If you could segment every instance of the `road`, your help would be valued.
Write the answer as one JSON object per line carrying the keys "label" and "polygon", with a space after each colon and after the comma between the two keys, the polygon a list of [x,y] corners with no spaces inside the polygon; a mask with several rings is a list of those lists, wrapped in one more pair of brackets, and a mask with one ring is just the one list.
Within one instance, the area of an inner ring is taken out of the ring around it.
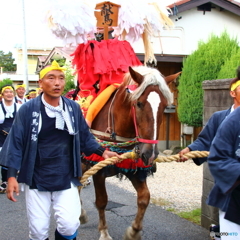
{"label": "road", "polygon": [[[181,218],[176,215],[161,208],[161,207],[150,204],[146,212],[143,225],[142,240],[171,240],[175,239],[180,240],[210,240],[209,232],[205,229],[186,220]],[[109,182],[107,184],[107,188],[109,196],[109,202],[106,213],[110,234],[114,240],[121,240],[124,234],[126,228],[130,225],[134,218],[136,211],[136,198],[133,193],[127,191]],[[5,194],[0,194],[0,215],[1,219],[0,232],[0,240],[29,240],[25,206],[24,193],[21,192],[20,196],[18,198],[18,202],[14,203],[8,200]],[[99,240],[99,234],[97,229],[98,221],[98,215],[94,205],[94,194],[93,183],[82,190],[83,205],[89,216],[89,221],[86,225],[81,225],[79,229],[78,240]],[[52,218],[49,239],[54,240],[55,225]],[[124,184],[124,179],[121,183]]]}

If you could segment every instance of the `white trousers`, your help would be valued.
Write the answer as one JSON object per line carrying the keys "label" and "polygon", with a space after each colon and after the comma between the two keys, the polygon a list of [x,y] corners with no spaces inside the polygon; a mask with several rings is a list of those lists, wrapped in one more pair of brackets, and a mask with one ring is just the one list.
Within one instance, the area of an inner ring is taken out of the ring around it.
{"label": "white trousers", "polygon": [[29,189],[29,186],[25,185],[25,192],[26,202],[27,214],[29,225],[29,236],[31,240],[44,240],[48,238],[49,234],[50,219],[51,213],[52,208],[54,213],[54,218],[56,222],[58,231],[61,235],[66,236],[71,236],[77,231],[80,224],[79,218],[81,213],[81,207],[80,198],[78,193],[78,189],[75,185],[71,184],[71,188],[66,190],[60,191],[51,192],[43,191],[39,191],[36,189]]}
{"label": "white trousers", "polygon": [[220,226],[221,240],[240,240],[240,225],[239,225],[228,220],[224,219],[225,214],[226,213],[220,210],[219,211],[219,218]]}

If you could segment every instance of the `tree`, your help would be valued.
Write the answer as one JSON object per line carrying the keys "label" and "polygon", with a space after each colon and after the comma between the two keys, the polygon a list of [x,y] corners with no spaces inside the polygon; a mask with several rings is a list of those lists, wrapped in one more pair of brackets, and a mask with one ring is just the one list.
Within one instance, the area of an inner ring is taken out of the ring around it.
{"label": "tree", "polygon": [[203,104],[203,97],[202,82],[205,80],[212,80],[217,79],[221,68],[228,59],[239,50],[237,39],[231,39],[225,30],[220,37],[212,34],[209,39],[206,43],[200,41],[198,45],[198,49],[188,56],[183,63],[182,73],[179,79],[179,84],[178,88],[179,92],[178,105],[178,117],[180,122],[193,126],[202,126]]}
{"label": "tree", "polygon": [[239,65],[240,67],[240,47],[225,63],[221,68],[221,69],[218,75],[218,79],[236,78],[236,71],[238,67]]}
{"label": "tree", "polygon": [[0,90],[1,90],[3,86],[8,85],[13,85],[13,81],[9,78],[6,78],[1,81],[0,82]]}
{"label": "tree", "polygon": [[0,51],[0,67],[3,67],[3,70],[4,72],[9,71],[16,71],[16,64],[13,63],[14,61],[13,57],[12,59],[12,54],[13,53],[9,52],[6,54],[2,51]]}
{"label": "tree", "polygon": [[63,94],[64,95],[69,91],[72,89],[75,89],[76,87],[74,82],[75,76],[74,74],[73,76],[73,69],[69,66],[71,65],[67,65],[66,63],[65,68],[66,66],[65,77],[66,82]]}

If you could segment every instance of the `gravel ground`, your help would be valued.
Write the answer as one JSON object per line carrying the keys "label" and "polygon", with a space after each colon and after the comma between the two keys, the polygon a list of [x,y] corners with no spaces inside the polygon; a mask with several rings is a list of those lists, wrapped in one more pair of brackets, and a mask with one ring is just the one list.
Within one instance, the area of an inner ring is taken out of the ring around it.
{"label": "gravel ground", "polygon": [[[174,161],[169,163],[157,163],[157,171],[154,175],[147,178],[148,185],[151,195],[151,202],[155,204],[161,205],[165,209],[171,209],[177,212],[185,211],[189,211],[201,207],[202,185],[203,171],[203,167],[195,165],[191,159],[183,163],[179,163]],[[106,180],[136,194],[135,190],[131,183],[128,179],[120,181],[117,177],[106,178],[108,179]]]}

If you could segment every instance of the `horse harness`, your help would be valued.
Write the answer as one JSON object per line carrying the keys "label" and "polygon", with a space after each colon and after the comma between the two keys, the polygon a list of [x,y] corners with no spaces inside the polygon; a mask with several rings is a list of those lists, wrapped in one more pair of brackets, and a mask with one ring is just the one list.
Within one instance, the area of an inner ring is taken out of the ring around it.
{"label": "horse harness", "polygon": [[[116,135],[116,133],[114,130],[114,117],[112,113],[113,105],[114,101],[119,89],[118,89],[115,94],[111,102],[108,113],[108,126],[105,132],[103,132],[91,129],[91,132],[95,135],[101,136],[102,137],[106,137],[114,141],[123,142],[125,142],[133,140],[132,138],[127,138]],[[138,154],[140,153],[140,149],[139,148],[138,143],[142,143],[157,144],[158,142],[158,140],[153,140],[140,138],[137,125],[136,113],[135,109],[136,105],[136,102],[134,102],[131,110],[133,118],[134,126],[136,135],[135,139],[135,146],[134,151]],[[128,89],[128,86],[127,85],[126,89],[129,93]]]}

